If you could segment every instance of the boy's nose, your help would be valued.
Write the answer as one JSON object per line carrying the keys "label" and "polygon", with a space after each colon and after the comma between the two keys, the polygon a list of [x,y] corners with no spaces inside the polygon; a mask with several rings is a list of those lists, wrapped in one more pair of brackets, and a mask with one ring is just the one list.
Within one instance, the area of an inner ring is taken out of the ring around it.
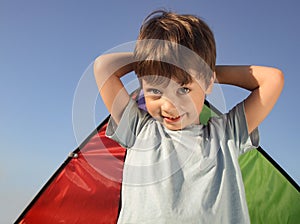
{"label": "boy's nose", "polygon": [[177,111],[176,105],[170,100],[165,98],[164,100],[163,98],[163,102],[161,106],[162,111],[166,112],[170,114],[176,115]]}

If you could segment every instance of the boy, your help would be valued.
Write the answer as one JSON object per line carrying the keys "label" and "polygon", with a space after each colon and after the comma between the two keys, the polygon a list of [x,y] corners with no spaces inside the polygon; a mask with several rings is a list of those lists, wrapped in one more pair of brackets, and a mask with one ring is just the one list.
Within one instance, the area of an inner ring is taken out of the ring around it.
{"label": "boy", "polygon": [[[123,174],[122,203],[118,223],[250,223],[243,184],[237,157],[248,150],[258,146],[258,134],[257,127],[271,110],[278,98],[283,87],[283,74],[278,69],[258,66],[215,66],[216,51],[213,33],[203,21],[193,15],[179,15],[171,12],[159,11],[148,16],[141,28],[134,53],[118,53],[102,55],[95,61],[94,70],[96,81],[102,98],[112,117],[107,128],[107,135],[120,143],[127,151]],[[214,82],[238,86],[251,91],[250,95],[225,115],[210,120],[206,126],[199,123],[199,115],[203,107],[205,95],[210,93]],[[139,78],[145,98],[147,112],[139,109],[135,101],[131,99],[119,79],[133,69]]]}

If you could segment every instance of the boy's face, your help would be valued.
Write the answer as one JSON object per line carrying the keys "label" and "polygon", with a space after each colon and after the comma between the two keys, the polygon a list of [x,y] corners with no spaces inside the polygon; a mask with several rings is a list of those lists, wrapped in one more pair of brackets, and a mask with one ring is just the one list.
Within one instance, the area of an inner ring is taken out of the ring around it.
{"label": "boy's face", "polygon": [[142,84],[145,97],[146,106],[149,114],[154,118],[160,122],[167,128],[171,130],[179,130],[183,129],[188,126],[194,124],[199,124],[199,116],[204,104],[205,96],[205,92],[204,92],[201,84],[193,78],[192,82],[188,84],[184,85],[179,84],[174,80],[170,80],[168,84],[164,83],[158,85],[149,83],[142,78]]}

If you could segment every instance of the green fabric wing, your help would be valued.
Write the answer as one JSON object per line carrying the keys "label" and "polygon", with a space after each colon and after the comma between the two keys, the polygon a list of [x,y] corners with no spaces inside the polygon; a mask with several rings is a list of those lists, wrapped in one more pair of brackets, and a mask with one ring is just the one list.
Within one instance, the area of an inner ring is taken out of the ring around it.
{"label": "green fabric wing", "polygon": [[241,156],[239,160],[244,182],[248,207],[250,215],[251,223],[270,223],[274,224],[279,223],[300,223],[300,194],[298,189],[276,168],[261,152],[256,149],[254,149]]}

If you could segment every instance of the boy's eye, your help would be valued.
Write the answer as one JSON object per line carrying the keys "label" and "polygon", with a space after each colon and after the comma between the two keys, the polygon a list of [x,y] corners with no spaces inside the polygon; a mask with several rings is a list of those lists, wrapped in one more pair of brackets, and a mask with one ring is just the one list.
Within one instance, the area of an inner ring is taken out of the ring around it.
{"label": "boy's eye", "polygon": [[147,89],[147,93],[149,94],[156,95],[160,95],[163,93],[161,91],[157,89],[151,88],[152,89]]}
{"label": "boy's eye", "polygon": [[190,89],[186,87],[183,87],[179,88],[177,92],[179,93],[177,94],[183,95],[188,94],[190,91]]}

